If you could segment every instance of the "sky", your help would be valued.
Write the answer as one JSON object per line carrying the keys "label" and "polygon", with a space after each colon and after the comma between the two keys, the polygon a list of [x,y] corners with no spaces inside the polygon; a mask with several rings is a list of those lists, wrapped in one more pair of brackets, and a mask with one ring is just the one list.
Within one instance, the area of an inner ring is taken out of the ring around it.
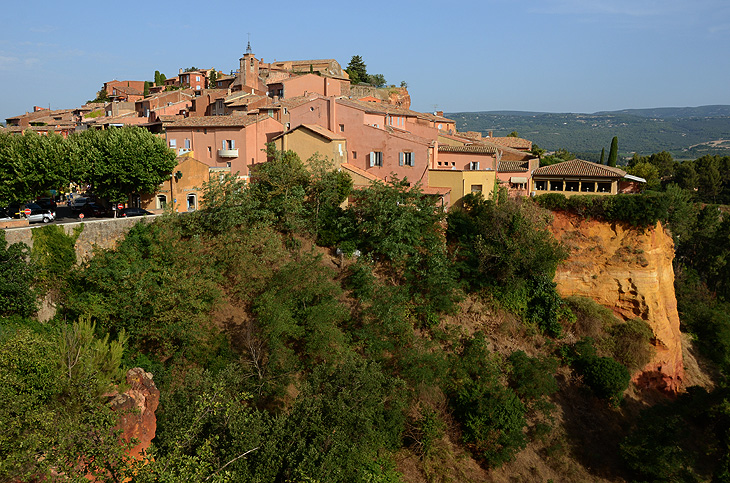
{"label": "sky", "polygon": [[730,104],[730,0],[493,0],[469,1],[315,2],[198,1],[102,3],[95,1],[6,1],[0,23],[0,120],[22,114],[37,105],[54,109],[74,108],[95,97],[104,82],[112,80],[153,80],[155,69],[172,78],[182,68],[194,66],[229,71],[236,69],[249,38],[254,54],[265,61],[334,58],[345,68],[353,55],[361,55],[370,74],[383,74],[389,84],[407,83],[414,110],[455,112],[505,110],[584,113],[634,108],[677,107]]}

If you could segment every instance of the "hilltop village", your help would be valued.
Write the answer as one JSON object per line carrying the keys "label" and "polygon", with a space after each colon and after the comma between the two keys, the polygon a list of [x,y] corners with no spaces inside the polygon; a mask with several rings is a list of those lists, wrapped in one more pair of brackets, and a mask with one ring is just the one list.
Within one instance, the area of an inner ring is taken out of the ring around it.
{"label": "hilltop village", "polygon": [[203,182],[226,171],[248,180],[251,167],[267,161],[266,146],[272,142],[278,149],[295,151],[303,161],[316,154],[331,159],[335,168],[349,173],[355,187],[398,177],[420,187],[426,195],[437,196],[447,209],[468,193],[480,192],[487,198],[497,186],[505,187],[512,196],[526,196],[543,192],[612,194],[635,191],[641,179],[626,174],[623,170],[578,160],[541,168],[529,140],[513,137],[494,137],[490,133],[458,132],[454,121],[445,117],[442,111],[427,113],[413,111],[406,86],[380,88],[351,82],[347,71],[334,59],[279,61],[268,63],[256,57],[249,44],[239,63],[239,69],[228,76],[214,69],[183,71],[173,78],[159,78],[151,86],[140,80],[107,81],[99,95],[107,102],[90,102],[76,109],[49,110],[37,107],[32,112],[6,119],[8,132],[58,133],[65,137],[73,131],[137,125],[165,138],[167,144],[179,158],[169,182],[164,182],[156,193],[130,195],[129,205],[157,211],[171,204],[174,211],[191,211],[200,208]]}

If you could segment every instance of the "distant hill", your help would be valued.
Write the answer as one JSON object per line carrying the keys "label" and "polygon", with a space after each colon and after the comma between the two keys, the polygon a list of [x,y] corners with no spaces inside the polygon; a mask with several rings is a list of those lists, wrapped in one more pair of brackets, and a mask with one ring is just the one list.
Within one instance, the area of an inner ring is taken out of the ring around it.
{"label": "distant hill", "polygon": [[446,113],[447,117],[455,120],[458,131],[479,131],[486,135],[491,130],[495,136],[504,136],[514,131],[549,151],[564,148],[586,159],[597,160],[603,147],[608,152],[612,136],[618,136],[620,156],[629,157],[635,152],[644,155],[667,150],[677,159],[695,159],[706,154],[730,155],[730,105],[709,106],[678,108],[629,109],[624,110],[599,112],[591,114],[573,113],[554,113],[511,111],[497,111]]}

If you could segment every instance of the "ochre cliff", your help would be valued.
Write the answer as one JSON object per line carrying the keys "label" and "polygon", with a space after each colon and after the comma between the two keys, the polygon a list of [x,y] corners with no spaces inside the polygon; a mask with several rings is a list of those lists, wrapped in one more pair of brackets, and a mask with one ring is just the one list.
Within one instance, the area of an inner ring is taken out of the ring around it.
{"label": "ochre cliff", "polygon": [[156,419],[155,412],[159,403],[160,393],[153,381],[152,374],[146,372],[141,368],[133,368],[126,373],[126,381],[129,387],[125,392],[116,394],[110,402],[111,408],[121,414],[118,428],[123,431],[122,436],[126,442],[137,439],[137,445],[130,449],[130,455],[137,457],[143,454],[149,447],[156,431]]}
{"label": "ochre cliff", "polygon": [[672,263],[674,255],[673,241],[660,224],[643,230],[616,223],[602,222],[557,212],[550,230],[556,238],[570,248],[571,253],[568,259],[558,268],[555,279],[559,293],[564,297],[574,295],[585,296],[610,309],[621,319],[641,318],[650,325],[654,333],[655,357],[639,374],[634,375],[634,381],[641,386],[652,387],[673,393],[681,389],[684,372],[677,305],[674,289],[674,275]]}

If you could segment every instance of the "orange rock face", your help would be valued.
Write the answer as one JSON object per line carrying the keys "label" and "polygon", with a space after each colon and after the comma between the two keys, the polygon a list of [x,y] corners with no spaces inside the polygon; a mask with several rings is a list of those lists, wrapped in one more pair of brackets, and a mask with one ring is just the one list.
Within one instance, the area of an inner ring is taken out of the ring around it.
{"label": "orange rock face", "polygon": [[156,419],[155,412],[158,406],[160,394],[153,381],[152,374],[146,372],[140,368],[132,368],[127,373],[126,378],[129,389],[123,393],[118,394],[111,400],[110,404],[113,409],[121,414],[118,428],[122,430],[125,441],[130,441],[133,437],[140,442],[129,451],[131,455],[137,457],[149,448],[156,431]]}
{"label": "orange rock face", "polygon": [[672,263],[674,255],[673,241],[660,224],[655,227],[642,230],[617,224],[585,219],[562,213],[556,213],[551,229],[555,237],[571,249],[571,254],[566,262],[558,267],[555,280],[559,292],[563,297],[575,295],[588,297],[613,311],[616,316],[624,320],[640,318],[647,322],[654,332],[655,357],[639,374],[634,375],[634,381],[641,386],[652,387],[674,394],[681,389],[684,372],[677,305],[674,289],[674,275]]}

